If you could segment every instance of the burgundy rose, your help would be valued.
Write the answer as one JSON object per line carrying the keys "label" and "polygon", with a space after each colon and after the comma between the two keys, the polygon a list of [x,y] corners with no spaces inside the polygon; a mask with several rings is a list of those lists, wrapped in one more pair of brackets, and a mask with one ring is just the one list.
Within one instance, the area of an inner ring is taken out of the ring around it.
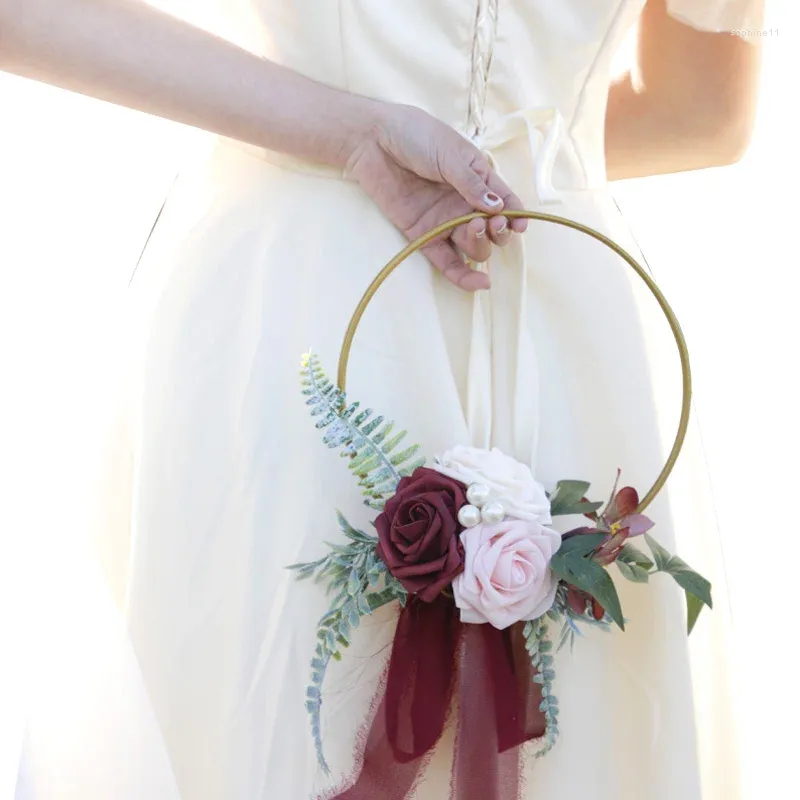
{"label": "burgundy rose", "polygon": [[395,495],[387,502],[384,511],[375,521],[379,542],[376,555],[386,564],[389,571],[410,593],[417,594],[424,602],[432,602],[463,569],[463,548],[458,534],[463,530],[457,519],[459,509],[467,503],[465,485],[431,469],[417,468],[411,476],[401,479]]}

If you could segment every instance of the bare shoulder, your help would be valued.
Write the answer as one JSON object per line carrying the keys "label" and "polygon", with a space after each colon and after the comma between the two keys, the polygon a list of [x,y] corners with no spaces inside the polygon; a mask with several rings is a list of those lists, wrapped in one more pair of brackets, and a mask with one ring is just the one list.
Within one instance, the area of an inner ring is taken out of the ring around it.
{"label": "bare shoulder", "polygon": [[743,37],[735,30],[716,32],[700,29],[669,13],[666,0],[647,0],[640,22],[638,50],[638,77],[651,96],[698,127],[699,131],[710,136],[728,138],[732,150],[743,151],[749,142],[755,115],[760,60],[761,56],[758,37]]}

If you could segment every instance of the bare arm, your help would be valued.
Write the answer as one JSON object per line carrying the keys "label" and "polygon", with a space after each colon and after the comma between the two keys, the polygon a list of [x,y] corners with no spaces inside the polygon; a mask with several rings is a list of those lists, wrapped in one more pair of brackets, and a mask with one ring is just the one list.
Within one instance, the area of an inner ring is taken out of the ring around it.
{"label": "bare arm", "polygon": [[0,69],[300,158],[342,168],[371,198],[391,222],[412,239],[450,219],[477,209],[493,215],[490,220],[478,219],[456,229],[449,238],[433,241],[423,251],[433,265],[457,286],[472,290],[488,287],[489,277],[466,264],[462,254],[477,262],[488,260],[492,245],[505,245],[526,228],[526,220],[506,221],[501,211],[521,208],[521,202],[478,149],[456,131],[420,109],[368,99],[320,84],[135,0],[0,0]]}
{"label": "bare arm", "polygon": [[677,21],[667,14],[664,0],[648,0],[640,21],[636,72],[625,76],[611,87],[606,122],[606,155],[609,180],[685,171],[734,163],[743,155],[749,142],[753,125],[760,52],[757,46],[731,34],[701,32]]}
{"label": "bare arm", "polygon": [[292,71],[258,57],[226,41],[135,0],[0,0],[0,69],[236,139],[314,161],[342,167],[355,142],[374,121],[371,113],[379,104],[318,84]]}

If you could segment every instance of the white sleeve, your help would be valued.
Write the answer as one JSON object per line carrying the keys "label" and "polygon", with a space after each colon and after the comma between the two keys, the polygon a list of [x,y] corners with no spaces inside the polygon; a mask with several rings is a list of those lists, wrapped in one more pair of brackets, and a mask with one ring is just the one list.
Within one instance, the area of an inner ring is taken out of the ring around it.
{"label": "white sleeve", "polygon": [[761,31],[763,24],[765,0],[667,0],[668,13],[677,19],[700,30],[715,32],[730,32],[745,37],[754,35],[754,31]]}

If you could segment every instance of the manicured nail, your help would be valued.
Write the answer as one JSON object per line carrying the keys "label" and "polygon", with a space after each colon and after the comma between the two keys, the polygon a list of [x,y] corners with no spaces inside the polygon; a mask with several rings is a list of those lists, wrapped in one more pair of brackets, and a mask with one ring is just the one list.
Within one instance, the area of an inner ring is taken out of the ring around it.
{"label": "manicured nail", "polygon": [[485,236],[485,229],[481,229],[475,233],[475,238],[480,239],[484,238]]}
{"label": "manicured nail", "polygon": [[492,192],[488,192],[484,197],[484,202],[488,205],[492,207],[496,207],[502,204],[502,200],[499,196]]}
{"label": "manicured nail", "polygon": [[507,230],[508,224],[507,226],[507,221],[504,220],[500,226],[497,230],[497,234],[504,234]]}

